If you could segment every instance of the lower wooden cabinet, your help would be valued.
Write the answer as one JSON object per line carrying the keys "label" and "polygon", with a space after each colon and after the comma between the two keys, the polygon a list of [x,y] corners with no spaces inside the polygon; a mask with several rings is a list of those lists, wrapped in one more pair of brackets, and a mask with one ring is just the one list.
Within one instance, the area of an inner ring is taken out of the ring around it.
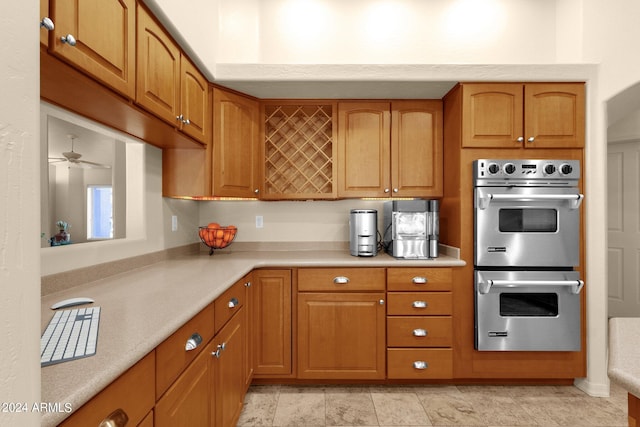
{"label": "lower wooden cabinet", "polygon": [[103,390],[80,408],[67,419],[61,423],[61,427],[80,427],[104,425],[119,425],[114,423],[110,424],[100,424],[111,422],[108,420],[128,419],[128,425],[136,426],[143,421],[147,415],[153,408],[155,400],[154,380],[155,356],[155,351],[152,351]]}
{"label": "lower wooden cabinet", "polygon": [[385,294],[380,292],[364,293],[298,293],[298,378],[307,379],[385,379]]}
{"label": "lower wooden cabinet", "polygon": [[388,362],[388,377],[391,379],[450,379],[453,375],[453,366],[452,349],[448,348],[393,348],[388,350],[387,354]]}
{"label": "lower wooden cabinet", "polygon": [[212,342],[212,351],[213,355],[211,359],[212,386],[215,391],[215,413],[212,419],[216,421],[212,424],[218,427],[231,427],[235,426],[242,410],[244,395],[246,391],[245,382],[245,368],[244,363],[246,355],[245,350],[245,339],[246,329],[244,313],[244,306],[228,322]]}
{"label": "lower wooden cabinet", "polygon": [[250,323],[253,336],[253,352],[254,376],[257,378],[291,376],[292,371],[292,271],[284,270],[254,270],[252,283],[253,301],[253,322]]}
{"label": "lower wooden cabinet", "polygon": [[212,412],[214,389],[213,389],[210,369],[212,348],[213,344],[209,344],[174,383],[157,403],[155,410],[155,427],[207,427],[211,425],[210,421]]}

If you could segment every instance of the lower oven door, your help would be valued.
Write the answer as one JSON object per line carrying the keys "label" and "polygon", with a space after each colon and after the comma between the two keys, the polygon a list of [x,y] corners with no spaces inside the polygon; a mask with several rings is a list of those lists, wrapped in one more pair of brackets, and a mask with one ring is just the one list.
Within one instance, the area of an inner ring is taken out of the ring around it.
{"label": "lower oven door", "polygon": [[580,293],[584,283],[579,278],[579,273],[574,271],[475,271],[475,348],[481,351],[581,351],[581,304]]}
{"label": "lower oven door", "polygon": [[577,266],[579,262],[579,237],[580,215],[579,209],[582,199],[576,188],[512,187],[476,187],[475,195],[475,265],[485,267],[564,267]]}

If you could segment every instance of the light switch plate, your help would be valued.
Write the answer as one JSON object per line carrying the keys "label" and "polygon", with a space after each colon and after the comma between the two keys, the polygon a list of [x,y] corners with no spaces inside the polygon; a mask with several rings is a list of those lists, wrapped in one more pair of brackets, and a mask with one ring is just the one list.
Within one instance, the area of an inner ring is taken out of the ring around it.
{"label": "light switch plate", "polygon": [[263,228],[264,223],[263,222],[263,216],[259,215],[260,216],[256,216],[256,228]]}
{"label": "light switch plate", "polygon": [[172,231],[174,231],[174,232],[178,230],[178,224],[177,217],[176,215],[172,215],[171,219],[171,223]]}

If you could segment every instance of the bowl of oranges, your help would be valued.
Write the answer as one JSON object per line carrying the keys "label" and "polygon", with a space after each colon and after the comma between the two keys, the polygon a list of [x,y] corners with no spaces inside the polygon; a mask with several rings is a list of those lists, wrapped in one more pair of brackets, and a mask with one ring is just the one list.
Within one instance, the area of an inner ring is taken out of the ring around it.
{"label": "bowl of oranges", "polygon": [[235,238],[237,231],[237,227],[233,225],[223,226],[217,223],[213,222],[205,226],[199,226],[199,237],[204,244],[210,248],[209,256],[213,254],[214,249],[221,249],[227,247]]}

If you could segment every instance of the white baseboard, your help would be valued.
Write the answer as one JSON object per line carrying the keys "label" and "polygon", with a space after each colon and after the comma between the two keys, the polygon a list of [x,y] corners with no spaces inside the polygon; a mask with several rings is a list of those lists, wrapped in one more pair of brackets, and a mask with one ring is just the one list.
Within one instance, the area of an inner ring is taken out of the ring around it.
{"label": "white baseboard", "polygon": [[597,383],[591,382],[586,378],[579,378],[574,381],[574,385],[581,390],[586,393],[590,396],[595,397],[610,397],[610,384],[608,380],[606,383]]}

